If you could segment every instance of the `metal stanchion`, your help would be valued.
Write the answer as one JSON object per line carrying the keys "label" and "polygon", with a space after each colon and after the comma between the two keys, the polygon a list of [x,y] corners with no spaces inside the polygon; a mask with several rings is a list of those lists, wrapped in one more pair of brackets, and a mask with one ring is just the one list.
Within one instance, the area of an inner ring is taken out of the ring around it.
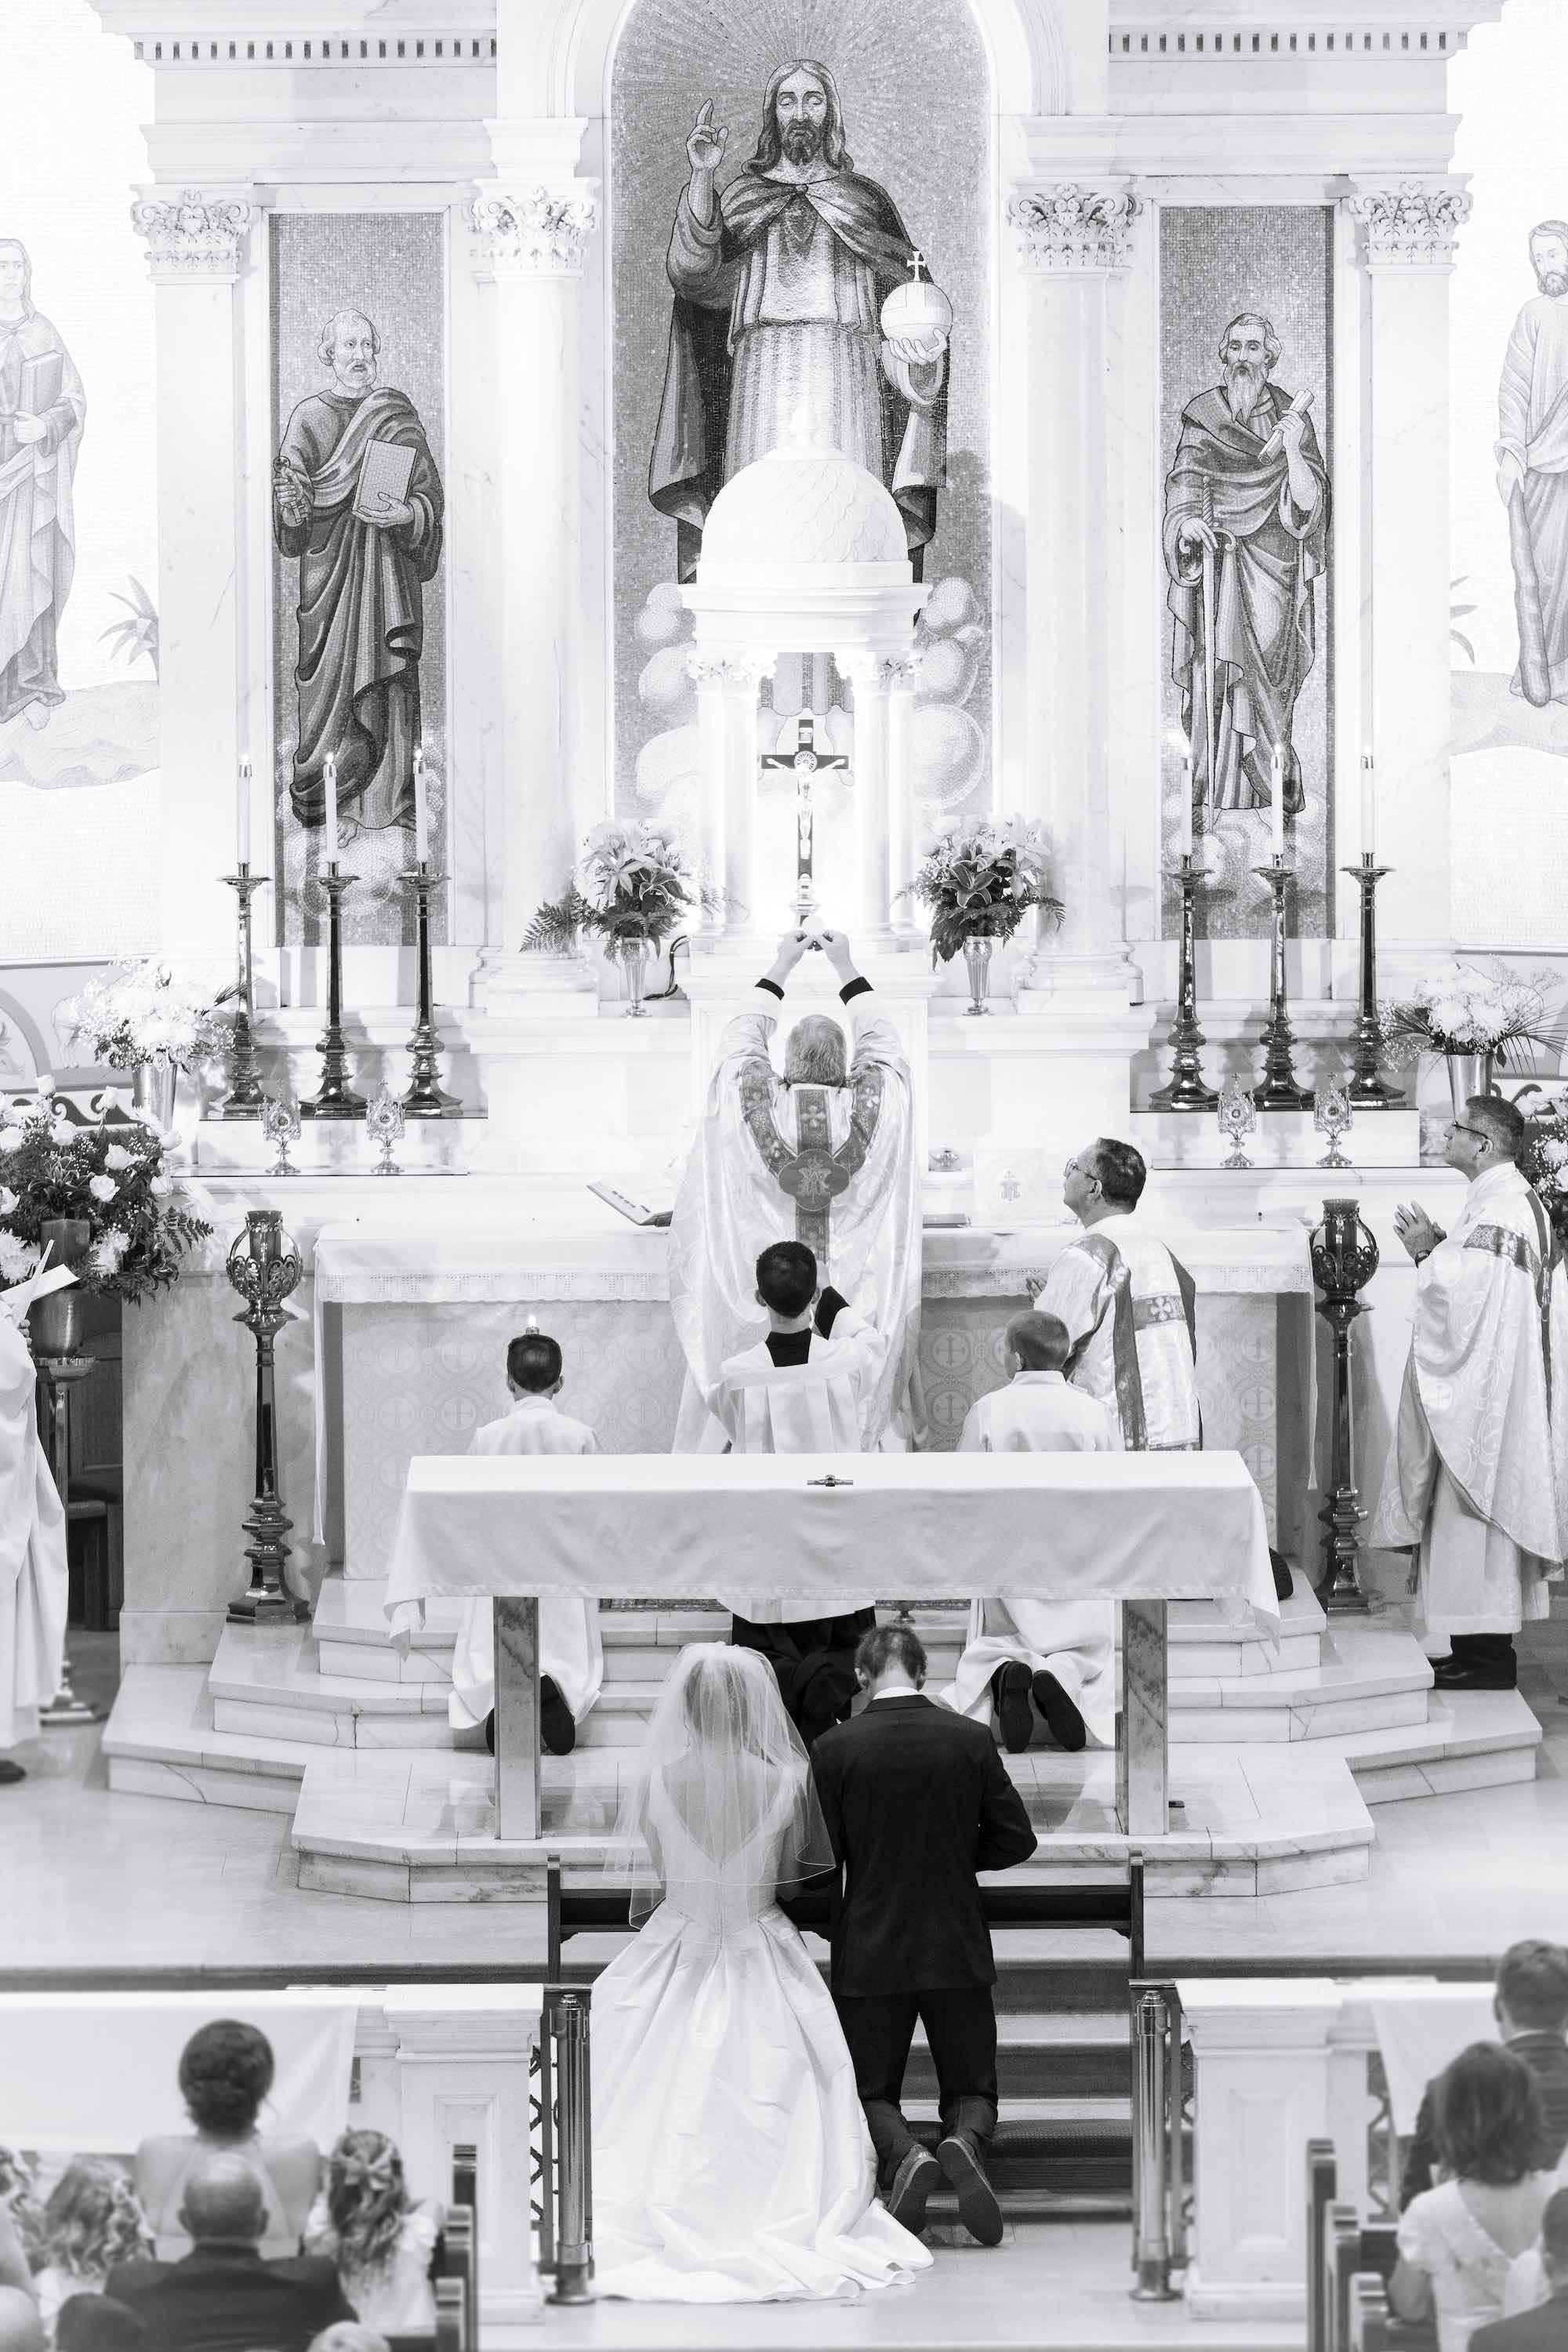
{"label": "metal stanchion", "polygon": [[581,2305],[592,2301],[592,2187],[589,1994],[586,1990],[552,1988],[548,2030],[557,2044],[555,2067],[560,2121],[558,2149],[558,2218],[553,2288],[547,2300],[553,2305]]}
{"label": "metal stanchion", "polygon": [[1166,1988],[1167,2050],[1165,2118],[1167,2158],[1169,2266],[1172,2271],[1184,2271],[1187,2262],[1184,2157],[1184,2113],[1182,2011],[1179,1993],[1173,1985]]}
{"label": "metal stanchion", "polygon": [[1132,2120],[1135,2187],[1134,2300],[1153,2302],[1176,2299],[1170,2282],[1171,2254],[1169,2231],[1167,2149],[1164,2111],[1168,2015],[1164,1993],[1154,1988],[1140,1992],[1134,2008],[1133,2093]]}

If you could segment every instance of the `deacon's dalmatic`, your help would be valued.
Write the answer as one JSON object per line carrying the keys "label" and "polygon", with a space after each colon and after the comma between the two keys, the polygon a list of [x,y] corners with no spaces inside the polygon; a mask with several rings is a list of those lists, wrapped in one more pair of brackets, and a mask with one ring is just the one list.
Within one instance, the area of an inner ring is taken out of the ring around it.
{"label": "deacon's dalmatic", "polygon": [[1113,1193],[1131,1189],[1134,1204],[1143,1182],[1142,1162],[1130,1146],[1113,1145],[1109,1150],[1137,1164],[1136,1177],[1120,1188],[1103,1141],[1068,1164],[1063,1197],[1089,1229],[1058,1260],[1037,1297],[1038,1308],[1061,1319],[1073,1348],[1066,1370],[1071,1383],[1111,1408],[1126,1450],[1195,1450],[1202,1443],[1195,1366],[1195,1297],[1193,1278],[1165,1244],[1146,1228],[1131,1206],[1111,1205],[1096,1170],[1101,1162]]}
{"label": "deacon's dalmatic", "polygon": [[39,1711],[60,1688],[67,1612],[68,1575],[64,1515],[37,1426],[36,1370],[26,1342],[8,1313],[0,1307],[0,1752],[37,1734]]}

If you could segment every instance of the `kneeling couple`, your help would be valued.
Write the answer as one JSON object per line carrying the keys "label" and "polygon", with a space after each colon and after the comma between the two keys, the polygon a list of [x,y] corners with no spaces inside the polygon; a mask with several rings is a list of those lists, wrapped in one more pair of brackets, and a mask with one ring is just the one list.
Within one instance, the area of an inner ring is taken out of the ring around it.
{"label": "kneeling couple", "polygon": [[[925,1654],[910,1629],[892,1624],[868,1633],[856,1658],[865,1710],[818,1738],[810,1763],[763,1658],[744,1649],[698,1644],[683,1651],[658,1704],[622,1809],[612,1872],[634,1879],[633,1915],[648,1922],[595,1983],[592,2060],[596,2271],[602,2294],[699,2303],[821,2297],[890,2284],[931,2263],[918,2238],[931,2189],[946,2176],[970,2233],[994,2245],[1004,2224],[984,2163],[996,2117],[995,1969],[975,1874],[1025,1862],[1037,1841],[988,1729],[924,1698]],[[939,2083],[941,2129],[934,2154],[911,2133],[899,2101],[916,2021],[923,2024]],[[805,1889],[830,1891],[832,1997],[786,1911]]]}

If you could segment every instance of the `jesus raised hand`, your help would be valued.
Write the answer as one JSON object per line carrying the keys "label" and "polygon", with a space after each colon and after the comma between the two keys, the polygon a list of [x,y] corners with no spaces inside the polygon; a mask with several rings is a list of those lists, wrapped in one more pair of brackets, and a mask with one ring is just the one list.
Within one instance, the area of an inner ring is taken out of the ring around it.
{"label": "jesus raised hand", "polygon": [[713,189],[715,174],[723,159],[727,139],[727,127],[713,125],[713,102],[710,98],[702,103],[687,142],[687,152],[690,172],[689,200],[693,214],[705,226],[710,222],[713,209]]}

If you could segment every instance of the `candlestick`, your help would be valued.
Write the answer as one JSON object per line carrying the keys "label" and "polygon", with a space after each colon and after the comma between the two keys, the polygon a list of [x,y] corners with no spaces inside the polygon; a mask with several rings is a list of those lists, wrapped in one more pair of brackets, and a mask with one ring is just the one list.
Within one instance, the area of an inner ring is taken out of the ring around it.
{"label": "candlestick", "polygon": [[238,991],[235,1017],[225,1051],[229,1090],[208,1116],[224,1120],[258,1120],[265,1098],[258,1074],[253,1032],[254,1010],[251,898],[271,877],[250,875],[248,860],[241,859],[237,873],[222,877],[237,893],[238,933]]}
{"label": "candlestick", "polygon": [[1369,747],[1363,753],[1362,762],[1361,794],[1361,851],[1363,860],[1370,860],[1374,856],[1375,795],[1373,756]]}
{"label": "candlestick", "polygon": [[1322,1296],[1317,1306],[1332,1332],[1334,1351],[1330,1477],[1325,1486],[1326,1501],[1317,1516],[1326,1530],[1324,1551],[1325,1578],[1318,1589],[1319,1601],[1329,1613],[1366,1612],[1369,1605],[1359,1585],[1359,1526],[1367,1515],[1360,1507],[1354,1471],[1351,1327],[1364,1309],[1358,1295],[1376,1274],[1380,1256],[1374,1238],[1362,1220],[1354,1199],[1324,1199],[1322,1222],[1313,1234],[1310,1246],[1314,1276]]}
{"label": "candlestick", "polygon": [[310,1602],[290,1589],[286,1568],[291,1548],[285,1539],[291,1524],[281,1505],[279,1476],[274,1355],[276,1336],[295,1318],[283,1303],[301,1280],[301,1259],[277,1211],[247,1211],[247,1226],[234,1236],[225,1264],[229,1281],[247,1304],[237,1319],[249,1328],[255,1343],[254,1494],[242,1526],[252,1540],[244,1550],[251,1568],[247,1592],[228,1604],[229,1620],[254,1625],[289,1626],[310,1618]]}
{"label": "candlestick", "polygon": [[247,755],[239,762],[237,793],[237,863],[242,871],[247,869],[250,858],[250,802],[251,763]]}
{"label": "candlestick", "polygon": [[1294,1041],[1288,1011],[1286,895],[1295,877],[1293,871],[1278,853],[1268,865],[1252,870],[1270,887],[1274,900],[1271,969],[1270,1019],[1262,1034],[1265,1050],[1265,1080],[1254,1094],[1258,1108],[1264,1110],[1312,1108],[1314,1098],[1312,1089],[1301,1087],[1296,1081],[1291,1051]]}
{"label": "candlestick", "polygon": [[366,1107],[365,1099],[349,1086],[346,1042],[342,1024],[342,969],[341,898],[359,877],[338,874],[335,859],[320,880],[329,904],[327,1024],[319,1045],[321,1055],[321,1083],[315,1096],[300,1103],[300,1118],[353,1120],[363,1118]]}
{"label": "candlestick", "polygon": [[1180,969],[1176,1014],[1166,1038],[1172,1049],[1172,1076],[1166,1085],[1151,1095],[1151,1107],[1179,1111],[1204,1111],[1215,1108],[1219,1097],[1204,1079],[1200,1050],[1206,1041],[1196,1018],[1194,899],[1201,875],[1194,867],[1191,849],[1191,764],[1187,765],[1188,845],[1174,873],[1182,896]]}
{"label": "candlestick", "polygon": [[428,817],[426,791],[424,773],[424,758],[422,743],[416,743],[414,754],[415,845],[416,866],[422,870],[428,865]]}
{"label": "candlestick", "polygon": [[1194,769],[1191,749],[1189,744],[1184,751],[1183,793],[1180,831],[1180,856],[1190,860],[1194,848]]}
{"label": "candlestick", "polygon": [[328,867],[335,870],[340,854],[337,791],[337,771],[335,757],[329,752],[324,762],[324,824],[323,859]]}
{"label": "candlestick", "polygon": [[1365,852],[1358,866],[1341,869],[1356,882],[1360,895],[1360,990],[1352,1073],[1346,1087],[1351,1104],[1357,1109],[1378,1109],[1403,1106],[1405,1098],[1403,1090],[1382,1076],[1380,1066],[1383,1039],[1377,1011],[1375,896],[1378,882],[1392,869],[1376,865],[1370,852]]}
{"label": "candlestick", "polygon": [[447,878],[442,874],[432,874],[422,860],[416,871],[403,873],[398,879],[414,896],[416,909],[417,994],[416,1023],[408,1041],[411,1062],[411,1083],[401,1099],[404,1116],[423,1118],[448,1118],[463,1117],[462,1103],[441,1088],[438,1041],[434,1014],[429,914],[429,894]]}
{"label": "candlestick", "polygon": [[1272,856],[1276,862],[1281,862],[1285,856],[1284,758],[1282,747],[1275,745],[1271,760],[1271,824]]}

